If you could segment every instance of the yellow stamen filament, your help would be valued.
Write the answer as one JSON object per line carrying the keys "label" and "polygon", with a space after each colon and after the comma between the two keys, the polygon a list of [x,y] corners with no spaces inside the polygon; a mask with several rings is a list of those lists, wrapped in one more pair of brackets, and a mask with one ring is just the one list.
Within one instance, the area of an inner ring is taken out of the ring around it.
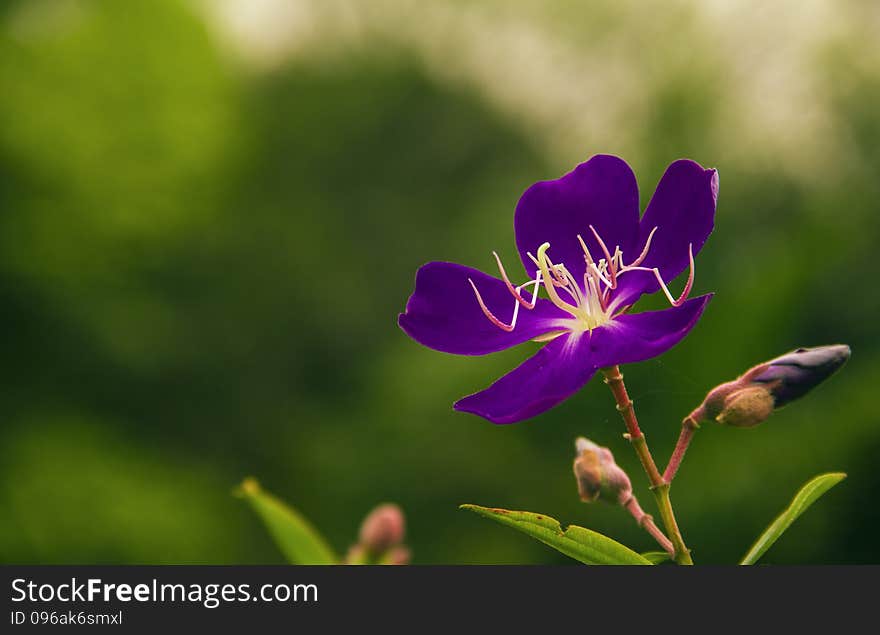
{"label": "yellow stamen filament", "polygon": [[586,262],[588,266],[594,263],[593,259],[585,243],[585,242],[580,234],[578,234],[577,238],[584,252]]}
{"label": "yellow stamen filament", "polygon": [[559,308],[569,313],[575,317],[579,317],[583,315],[583,311],[574,306],[563,301],[559,296],[554,284],[547,284],[547,281],[551,280],[550,267],[555,271],[555,267],[546,254],[551,244],[545,242],[537,249],[537,264],[543,274],[545,281],[545,288],[551,302]]}
{"label": "yellow stamen filament", "polygon": [[556,330],[538,336],[532,339],[532,341],[538,343],[549,342],[557,337],[566,333],[566,330]]}

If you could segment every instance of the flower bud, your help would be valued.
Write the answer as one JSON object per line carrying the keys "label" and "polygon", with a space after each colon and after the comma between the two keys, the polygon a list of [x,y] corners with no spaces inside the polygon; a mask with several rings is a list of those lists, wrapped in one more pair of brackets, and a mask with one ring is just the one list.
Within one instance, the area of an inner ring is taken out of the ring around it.
{"label": "flower bud", "polygon": [[801,348],[754,367],[735,380],[721,385],[709,392],[702,405],[688,417],[697,423],[710,419],[722,424],[738,427],[752,427],[764,421],[773,411],[802,396],[830,376],[842,366],[850,356],[850,348],[845,345],[831,345],[813,348]]}
{"label": "flower bud", "polygon": [[403,541],[405,530],[405,522],[403,513],[398,506],[390,503],[381,505],[372,510],[364,520],[360,529],[360,544],[370,553],[375,555],[382,554]]}
{"label": "flower bud", "polygon": [[752,376],[751,381],[767,385],[773,395],[777,409],[802,396],[836,372],[850,357],[851,351],[848,345],[831,345],[813,348],[800,348],[766,363],[768,367]]}
{"label": "flower bud", "polygon": [[724,401],[720,412],[716,417],[716,422],[736,427],[752,427],[764,421],[772,412],[774,408],[774,399],[771,393],[763,386],[748,386],[731,392]]}
{"label": "flower bud", "polygon": [[612,454],[608,448],[599,446],[583,437],[579,437],[576,441],[577,456],[574,461],[573,469],[577,482],[578,490],[581,500],[585,502],[592,502],[600,499],[607,502],[623,504],[632,498],[632,488],[630,480],[626,474],[615,462]]}

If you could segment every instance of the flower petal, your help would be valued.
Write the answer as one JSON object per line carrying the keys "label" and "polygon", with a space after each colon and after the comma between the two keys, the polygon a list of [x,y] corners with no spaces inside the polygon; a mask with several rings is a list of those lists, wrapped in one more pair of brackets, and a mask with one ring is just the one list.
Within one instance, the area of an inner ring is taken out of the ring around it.
{"label": "flower petal", "polygon": [[514,423],[537,415],[560,403],[583,386],[597,370],[590,357],[590,331],[578,334],[570,333],[558,337],[550,342],[529,359],[482,391],[459,400],[454,406],[456,410],[476,414],[498,424]]}
{"label": "flower petal", "polygon": [[[430,262],[417,271],[415,289],[408,301],[405,313],[399,314],[398,325],[411,337],[419,343],[439,351],[467,355],[479,355],[499,351],[529,340],[558,328],[558,320],[571,317],[547,300],[539,298],[533,311],[520,307],[515,330],[507,333],[490,322],[482,312],[469,281],[473,280],[485,303],[497,318],[509,325],[516,302],[503,281],[472,268],[449,262]],[[531,289],[523,289],[523,298],[531,300]]]}
{"label": "flower petal", "polygon": [[591,344],[593,360],[597,367],[604,367],[641,361],[655,357],[670,349],[685,337],[697,322],[713,294],[707,294],[687,301],[680,306],[657,311],[621,315],[615,318],[609,323],[592,331]]}
{"label": "flower petal", "polygon": [[[691,244],[695,255],[701,250],[713,228],[719,184],[717,170],[705,169],[696,162],[682,159],[674,162],[669,166],[661,179],[640,223],[638,248],[625,254],[627,263],[640,253],[653,229],[657,227],[647,257],[642,263],[643,267],[658,268],[664,281],[670,282],[687,268],[689,261],[688,249]],[[652,273],[644,272],[630,272],[621,277],[618,287],[612,297],[615,305],[628,306],[635,302],[642,293],[654,293],[660,287]]]}
{"label": "flower petal", "polygon": [[526,253],[535,254],[542,243],[549,242],[551,247],[548,253],[554,263],[564,263],[577,280],[581,280],[585,269],[584,253],[577,239],[578,234],[583,238],[596,261],[602,257],[602,251],[589,227],[593,225],[611,253],[617,245],[626,253],[632,253],[638,238],[639,201],[636,179],[630,167],[620,158],[608,155],[596,155],[559,179],[539,182],[528,188],[518,202],[515,214],[516,243],[526,270],[534,277],[536,267]]}

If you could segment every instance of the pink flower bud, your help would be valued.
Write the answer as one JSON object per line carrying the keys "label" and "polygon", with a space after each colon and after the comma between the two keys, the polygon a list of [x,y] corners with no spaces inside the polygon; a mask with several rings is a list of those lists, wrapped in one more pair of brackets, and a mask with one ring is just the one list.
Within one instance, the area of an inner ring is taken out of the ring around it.
{"label": "pink flower bud", "polygon": [[579,437],[576,441],[576,448],[578,453],[574,461],[573,468],[581,500],[585,502],[592,502],[600,499],[607,502],[625,504],[632,496],[632,488],[630,480],[626,474],[615,462],[612,454],[608,448],[599,446],[583,437]]}
{"label": "pink flower bud", "polygon": [[397,505],[391,504],[382,504],[371,511],[362,523],[360,530],[360,544],[372,554],[376,555],[385,553],[391,548],[403,542],[405,531],[405,522],[403,513]]}

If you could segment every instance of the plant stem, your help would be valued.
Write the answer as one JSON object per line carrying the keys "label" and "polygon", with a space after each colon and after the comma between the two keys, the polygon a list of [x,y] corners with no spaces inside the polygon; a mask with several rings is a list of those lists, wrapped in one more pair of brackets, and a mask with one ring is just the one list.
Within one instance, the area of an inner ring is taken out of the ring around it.
{"label": "plant stem", "polygon": [[681,462],[687,450],[695,432],[700,427],[697,421],[691,414],[683,420],[680,436],[663,475],[664,482],[671,483],[675,476],[679,468]]}
{"label": "plant stem", "polygon": [[656,526],[651,515],[645,513],[641,508],[637,500],[633,495],[622,505],[634,518],[639,526],[645,529],[658,543],[667,552],[674,557],[675,551],[674,545],[662,531]]}
{"label": "plant stem", "polygon": [[684,565],[692,565],[693,561],[690,555],[690,551],[685,544],[682,535],[675,518],[669,494],[670,485],[665,483],[652,489],[656,499],[661,517],[667,532],[671,538],[674,549],[674,559],[676,563]]}
{"label": "plant stem", "polygon": [[601,369],[607,383],[616,401],[616,408],[620,413],[628,432],[627,438],[632,444],[650,480],[652,487],[657,487],[663,483],[663,479],[647,446],[644,435],[641,431],[635,414],[632,401],[629,397],[618,366]]}
{"label": "plant stem", "polygon": [[635,414],[632,401],[628,394],[618,365],[600,369],[616,401],[616,407],[624,421],[628,432],[625,436],[632,444],[648,476],[666,532],[671,539],[674,549],[674,559],[679,564],[693,564],[690,553],[685,544],[674,515],[669,495],[669,484],[659,472],[649,449],[644,435],[641,431]]}

